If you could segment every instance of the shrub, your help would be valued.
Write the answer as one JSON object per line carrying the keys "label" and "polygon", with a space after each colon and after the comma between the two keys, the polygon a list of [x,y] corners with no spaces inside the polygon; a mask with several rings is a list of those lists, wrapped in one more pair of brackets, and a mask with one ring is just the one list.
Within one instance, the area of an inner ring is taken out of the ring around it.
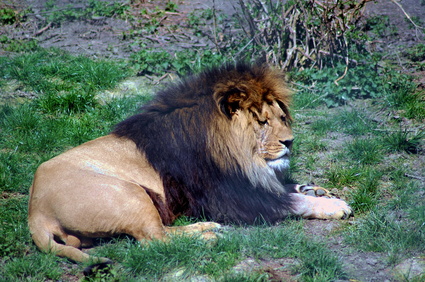
{"label": "shrub", "polygon": [[[348,65],[349,48],[348,33],[358,30],[357,25],[363,16],[362,9],[369,0],[354,1],[350,0],[342,0],[319,2],[312,0],[302,0],[280,1],[240,0],[240,4],[242,11],[239,21],[247,38],[252,42],[253,49],[261,53],[266,60],[287,70],[295,68],[316,66],[322,68],[328,65],[332,65],[334,60],[344,62]],[[363,41],[367,38],[353,35],[350,39],[358,39]]]}

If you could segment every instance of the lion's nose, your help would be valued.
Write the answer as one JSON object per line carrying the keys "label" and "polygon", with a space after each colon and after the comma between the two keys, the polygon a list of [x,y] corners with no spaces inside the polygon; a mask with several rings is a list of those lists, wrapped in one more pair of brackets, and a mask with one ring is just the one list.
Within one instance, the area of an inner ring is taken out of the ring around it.
{"label": "lion's nose", "polygon": [[284,141],[279,141],[284,145],[285,145],[286,148],[290,149],[293,143],[294,139],[289,139]]}

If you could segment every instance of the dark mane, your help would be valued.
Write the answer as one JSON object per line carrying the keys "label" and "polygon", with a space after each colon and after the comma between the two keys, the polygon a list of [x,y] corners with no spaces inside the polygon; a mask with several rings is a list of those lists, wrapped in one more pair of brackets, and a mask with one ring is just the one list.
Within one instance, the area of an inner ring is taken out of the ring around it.
{"label": "dark mane", "polygon": [[[290,200],[283,186],[274,173],[270,173],[270,169],[257,167],[255,172],[264,180],[254,183],[248,176],[245,168],[230,156],[232,152],[222,148],[226,137],[215,136],[210,138],[211,127],[224,128],[231,119],[229,113],[235,106],[228,98],[234,91],[252,83],[268,89],[258,97],[253,95],[243,103],[255,107],[259,100],[272,99],[270,95],[287,105],[289,98],[283,92],[283,76],[265,67],[241,63],[203,71],[198,75],[189,77],[174,85],[158,93],[152,101],[141,108],[141,112],[118,124],[112,134],[133,140],[162,178],[166,197],[166,204],[172,217],[162,218],[165,224],[169,224],[175,217],[182,215],[201,217],[220,222],[254,223],[259,217],[271,223],[285,216],[290,206]],[[217,162],[217,154],[232,163],[232,169],[223,169],[223,165]],[[215,156],[210,150],[215,147]]]}

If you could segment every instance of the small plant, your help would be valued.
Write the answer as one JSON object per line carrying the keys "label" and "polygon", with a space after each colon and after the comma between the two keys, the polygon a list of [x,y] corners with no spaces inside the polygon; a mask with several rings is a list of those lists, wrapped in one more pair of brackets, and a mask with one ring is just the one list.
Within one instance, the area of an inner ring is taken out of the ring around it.
{"label": "small plant", "polygon": [[209,51],[201,52],[196,50],[176,52],[175,53],[173,58],[167,51],[158,51],[147,49],[143,49],[137,53],[136,53],[131,56],[131,63],[138,72],[138,75],[161,75],[170,71],[177,73],[179,75],[186,75],[192,73],[196,73],[204,69],[221,63],[225,61],[225,56]]}
{"label": "small plant", "polygon": [[410,48],[404,51],[404,52],[409,59],[415,62],[420,62],[425,60],[425,44],[421,43],[420,43]]}
{"label": "small plant", "polygon": [[383,137],[384,147],[391,152],[402,152],[404,151],[408,153],[418,153],[422,148],[423,143],[425,139],[425,131],[410,132],[406,129],[400,129],[400,130],[387,134]]}
{"label": "small plant", "polygon": [[128,9],[128,6],[118,2],[111,3],[103,1],[95,0],[89,0],[86,6],[82,8],[81,7],[77,8],[70,4],[60,9],[56,6],[54,1],[46,1],[45,5],[47,17],[48,21],[53,23],[59,25],[66,21],[73,21],[81,19],[91,19],[97,17],[125,17],[126,13]]}
{"label": "small plant", "polygon": [[200,10],[195,10],[188,14],[188,22],[189,26],[193,28],[198,29],[198,32],[200,32],[199,28],[201,27],[199,26],[204,26],[209,21],[213,19],[214,15],[214,11],[210,8],[209,8],[199,11]]}
{"label": "small plant", "polygon": [[405,17],[406,24],[407,23],[409,28],[411,29],[415,29],[419,27],[417,26],[423,26],[424,23],[420,17],[414,16],[409,17],[411,18]]}
{"label": "small plant", "polygon": [[[364,65],[351,68],[345,76],[336,83],[335,82],[344,72],[345,66],[342,64],[337,64],[333,67],[326,67],[320,70],[313,68],[291,73],[290,79],[296,82],[296,85],[299,90],[294,101],[304,108],[314,107],[319,103],[324,104],[329,107],[333,107],[343,105],[349,101],[354,99],[365,98],[379,98],[384,90],[384,81],[380,78],[373,65]],[[302,96],[302,105],[300,100],[297,96]]]}
{"label": "small plant", "polygon": [[391,24],[388,16],[384,15],[381,15],[377,16],[373,16],[366,18],[365,30],[372,34],[374,34],[370,36],[373,38],[375,37],[378,38],[395,35],[397,32],[396,27],[392,25]]}
{"label": "small plant", "polygon": [[346,108],[341,110],[338,114],[335,115],[334,121],[337,127],[344,133],[356,136],[360,136],[368,134],[376,125],[362,112],[355,109]]}
{"label": "small plant", "polygon": [[358,181],[361,175],[361,172],[360,168],[340,165],[334,165],[330,167],[330,168],[325,174],[329,182],[332,186],[337,187],[351,186],[357,181]]}
{"label": "small plant", "polygon": [[348,156],[357,163],[363,165],[369,165],[378,163],[382,158],[383,156],[380,143],[377,139],[362,138],[358,138],[346,145],[347,151]]}
{"label": "small plant", "polygon": [[0,24],[12,24],[16,23],[19,19],[18,12],[11,8],[6,6],[3,6],[1,3],[0,5]]}
{"label": "small plant", "polygon": [[378,201],[380,180],[382,176],[382,173],[373,169],[364,166],[363,170],[364,170],[361,174],[361,178],[356,185],[356,189],[352,189],[349,196],[350,200],[350,206],[357,212],[361,212],[361,213],[369,211],[377,205]]}
{"label": "small plant", "polygon": [[39,50],[40,48],[38,44],[38,41],[34,39],[27,39],[23,40],[17,39],[11,39],[9,38],[5,35],[1,35],[0,38],[0,47],[1,47],[5,50],[11,52],[27,52]]}
{"label": "small plant", "polygon": [[93,93],[82,93],[71,91],[63,94],[57,94],[49,93],[40,97],[37,101],[39,108],[44,112],[49,113],[53,113],[60,112],[70,114],[74,114],[91,110],[98,105],[98,101]]}
{"label": "small plant", "polygon": [[175,2],[169,1],[166,3],[165,10],[165,11],[172,12],[177,12],[178,5]]}
{"label": "small plant", "polygon": [[138,75],[151,75],[153,74],[160,75],[164,73],[170,69],[171,61],[171,56],[168,52],[164,51],[156,51],[143,49],[136,53],[131,56],[131,63],[135,65],[137,72],[138,70]]}

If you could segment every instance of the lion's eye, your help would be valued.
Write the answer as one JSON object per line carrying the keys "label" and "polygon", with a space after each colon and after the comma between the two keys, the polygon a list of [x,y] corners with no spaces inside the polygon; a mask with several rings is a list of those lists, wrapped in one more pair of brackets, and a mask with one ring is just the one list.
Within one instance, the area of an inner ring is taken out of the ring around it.
{"label": "lion's eye", "polygon": [[287,120],[286,116],[283,116],[282,114],[281,119],[283,122],[286,122]]}
{"label": "lion's eye", "polygon": [[261,125],[265,125],[268,124],[268,120],[267,119],[263,121],[259,120],[258,119],[258,123]]}

